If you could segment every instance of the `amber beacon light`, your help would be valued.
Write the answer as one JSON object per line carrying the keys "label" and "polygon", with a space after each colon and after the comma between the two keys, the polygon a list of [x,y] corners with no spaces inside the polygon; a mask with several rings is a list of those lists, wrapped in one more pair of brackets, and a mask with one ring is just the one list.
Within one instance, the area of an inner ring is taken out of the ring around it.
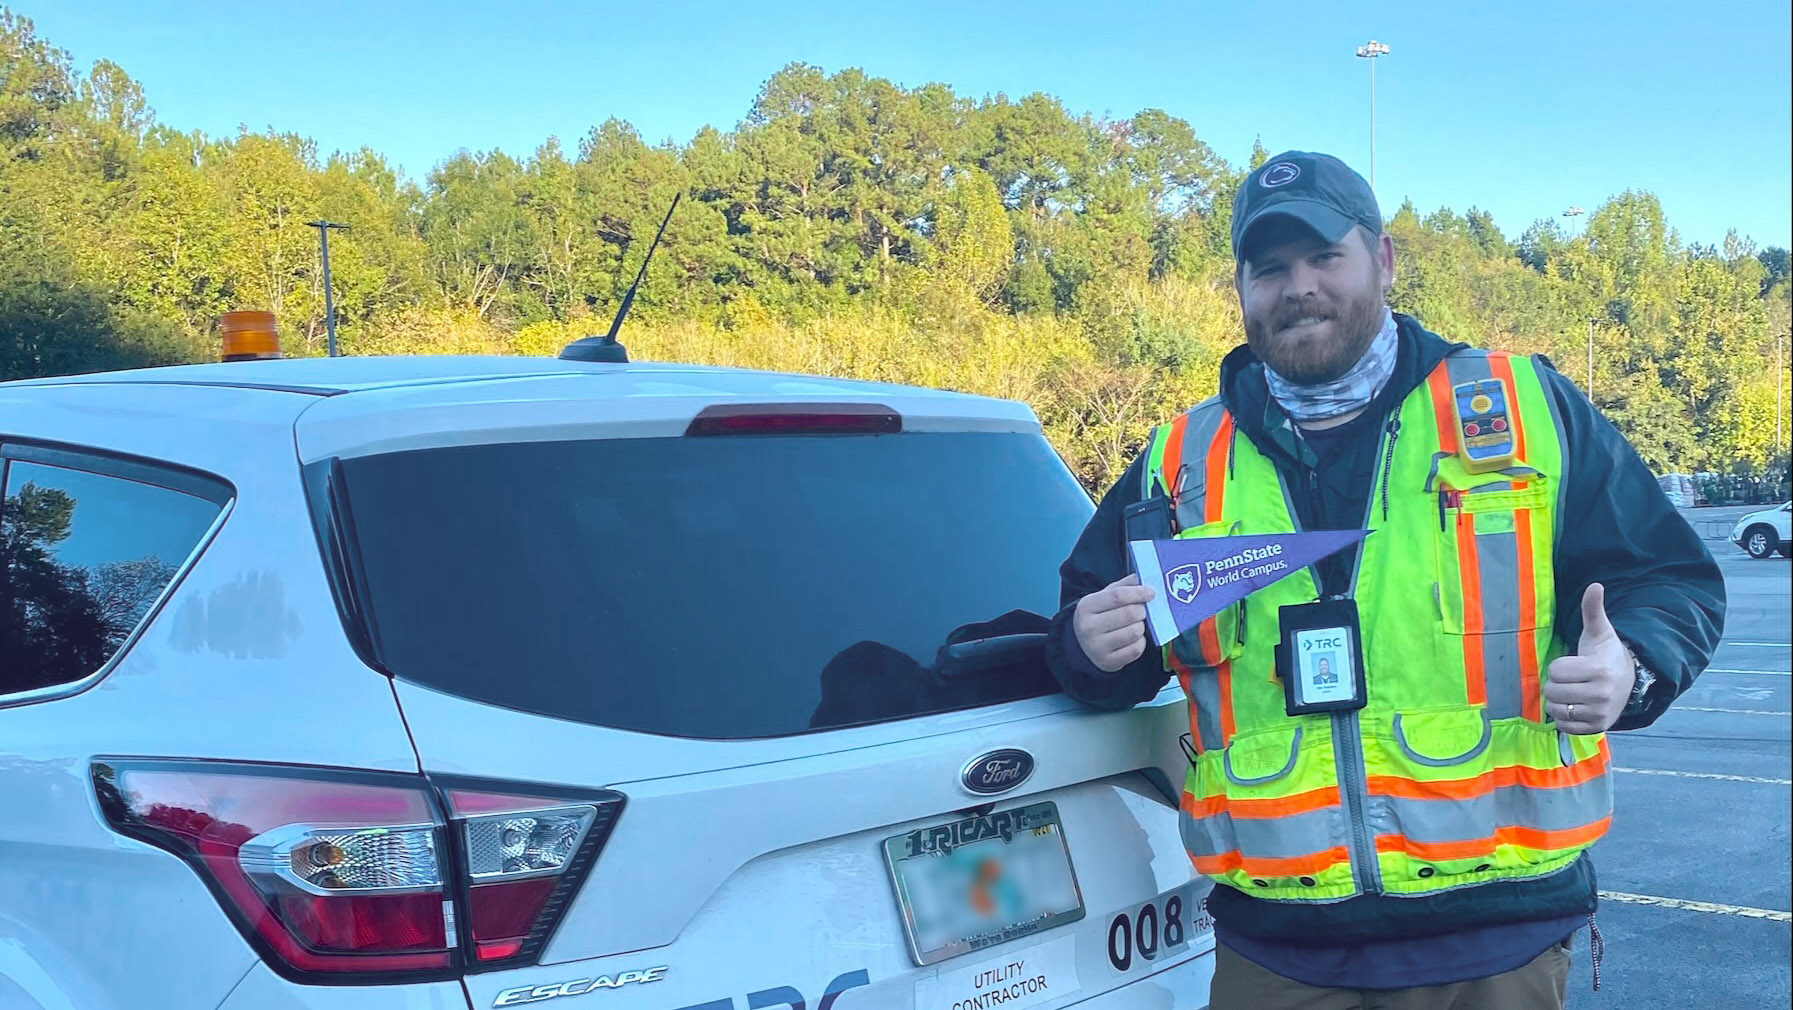
{"label": "amber beacon light", "polygon": [[224,313],[218,318],[221,338],[221,360],[226,362],[247,360],[278,359],[282,357],[273,312],[258,310],[244,310]]}

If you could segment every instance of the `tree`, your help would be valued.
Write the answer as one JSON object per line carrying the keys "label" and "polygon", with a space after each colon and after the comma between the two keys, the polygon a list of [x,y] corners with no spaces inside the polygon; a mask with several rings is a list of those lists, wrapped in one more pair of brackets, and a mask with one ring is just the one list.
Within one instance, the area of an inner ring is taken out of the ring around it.
{"label": "tree", "polygon": [[1789,262],[1789,251],[1783,247],[1770,247],[1759,252],[1757,256],[1765,271],[1762,283],[1761,294],[1766,296],[1773,287],[1793,275],[1793,266]]}
{"label": "tree", "polygon": [[1517,254],[1522,263],[1540,273],[1546,272],[1550,260],[1565,243],[1561,229],[1553,219],[1538,219],[1524,232],[1518,245]]}
{"label": "tree", "polygon": [[87,578],[87,593],[92,598],[111,644],[121,643],[137,625],[154,601],[172,580],[177,570],[176,566],[153,555],[131,560],[109,562],[97,566]]}
{"label": "tree", "polygon": [[9,8],[0,8],[0,151],[13,158],[36,160],[44,154],[44,145],[55,139],[66,112],[76,99],[77,89],[68,53],[38,38],[33,21],[15,14]]}
{"label": "tree", "polygon": [[[82,73],[26,19],[0,8],[0,379],[212,358],[214,319],[232,308],[274,310],[288,355],[323,353],[323,288],[314,218],[351,224],[331,238],[333,297],[348,352],[547,353],[608,323],[675,194],[684,194],[634,306],[631,348],[723,364],[787,367],[1025,396],[1086,481],[1113,471],[1148,422],[1212,392],[1219,356],[1241,339],[1232,282],[1231,212],[1242,182],[1272,154],[1259,142],[1231,165],[1187,122],[1158,109],[1093,117],[1043,92],[970,98],[939,82],[906,86],[864,71],[790,63],[763,82],[738,125],[700,130],[686,142],[647,143],[629,122],[607,118],[569,145],[550,137],[528,154],[460,152],[411,181],[371,149],[323,154],[303,134],[275,130],[214,138],[161,123],[126,68],[101,60]],[[1789,254],[1731,234],[1715,247],[1682,245],[1654,194],[1628,190],[1599,205],[1578,237],[1543,218],[1510,240],[1483,210],[1397,208],[1386,222],[1401,264],[1390,302],[1450,338],[1485,347],[1551,354],[1659,467],[1753,465],[1785,454],[1773,441],[1774,370],[1762,367],[1788,329]]]}
{"label": "tree", "polygon": [[476,156],[463,150],[433,170],[429,177],[429,197],[421,221],[421,234],[431,253],[431,263],[436,283],[449,306],[470,309],[482,317],[490,312],[524,268],[538,242],[529,219],[521,207],[522,169],[514,159],[497,152]]}
{"label": "tree", "polygon": [[100,668],[119,642],[88,588],[84,570],[58,563],[51,548],[68,537],[75,502],[60,489],[42,488],[28,482],[0,503],[0,565],[6,570],[8,591],[0,600],[0,673],[9,692],[74,681]]}
{"label": "tree", "polygon": [[1004,206],[989,175],[969,166],[953,170],[934,202],[930,265],[936,274],[945,277],[982,305],[994,304],[1011,267],[1013,252],[1013,237]]}

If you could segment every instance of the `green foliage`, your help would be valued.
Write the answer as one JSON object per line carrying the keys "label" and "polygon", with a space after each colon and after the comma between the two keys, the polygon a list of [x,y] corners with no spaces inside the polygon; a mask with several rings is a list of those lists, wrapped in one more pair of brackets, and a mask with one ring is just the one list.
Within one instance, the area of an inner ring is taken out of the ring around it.
{"label": "green foliage", "polygon": [[934,203],[935,219],[927,264],[934,275],[958,286],[981,303],[990,304],[1000,292],[1013,264],[1013,233],[1003,204],[989,175],[973,166],[954,171]]}
{"label": "green foliage", "polygon": [[[288,354],[322,354],[325,328],[316,218],[349,224],[331,235],[333,297],[346,352],[549,354],[571,339],[606,328],[674,194],[685,194],[634,306],[626,341],[637,358],[677,359],[923,383],[1023,399],[1034,406],[1058,448],[1093,489],[1114,476],[1154,423],[1213,392],[1220,358],[1240,340],[1230,244],[1231,204],[1246,174],[1269,158],[1261,142],[1236,166],[1218,157],[1187,122],[1154,108],[1118,120],[1075,113],[1046,93],[968,98],[937,82],[907,87],[859,71],[790,64],[768,77],[733,130],[702,129],[686,143],[649,144],[624,121],[602,121],[570,148],[551,138],[529,154],[460,151],[411,182],[370,149],[324,157],[303,136],[272,131],[213,138],[159,124],[139,84],[109,61],[80,72],[25,19],[0,7],[0,379],[210,358],[216,315],[234,308],[272,309]],[[1683,246],[1651,193],[1623,192],[1593,210],[1577,237],[1547,218],[1509,239],[1484,211],[1398,209],[1388,223],[1399,264],[1390,302],[1453,340],[1551,356],[1660,469],[1785,466],[1785,446],[1775,444],[1776,392],[1787,407],[1785,358],[1790,270],[1786,249],[1758,250],[1733,235],[1717,248]]]}

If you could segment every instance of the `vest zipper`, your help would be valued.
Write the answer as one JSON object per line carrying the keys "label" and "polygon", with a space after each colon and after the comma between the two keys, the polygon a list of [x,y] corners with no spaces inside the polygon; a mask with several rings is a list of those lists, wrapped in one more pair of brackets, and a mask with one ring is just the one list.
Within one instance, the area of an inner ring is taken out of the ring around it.
{"label": "vest zipper", "polygon": [[1332,727],[1338,755],[1339,788],[1345,800],[1353,835],[1350,857],[1363,893],[1381,893],[1381,880],[1379,863],[1367,825],[1364,808],[1366,803],[1364,782],[1367,774],[1358,731],[1359,710],[1332,713]]}
{"label": "vest zipper", "polygon": [[[1336,756],[1335,766],[1340,790],[1348,811],[1352,830],[1351,863],[1363,893],[1382,893],[1382,882],[1377,852],[1366,821],[1367,791],[1367,771],[1361,743],[1359,710],[1332,713],[1331,718]],[[1398,417],[1391,413],[1385,423],[1381,470],[1375,477],[1379,487],[1373,487],[1366,506],[1364,528],[1370,527],[1378,496],[1381,501],[1384,520],[1388,513],[1388,485],[1396,439],[1400,427]],[[1344,592],[1330,595],[1329,599],[1353,598],[1368,542],[1359,545],[1349,582]],[[1364,626],[1360,614],[1359,635]]]}
{"label": "vest zipper", "polygon": [[[1339,790],[1351,823],[1351,836],[1348,847],[1350,863],[1361,893],[1382,893],[1382,880],[1375,847],[1364,816],[1367,803],[1367,772],[1359,732],[1359,710],[1330,713],[1335,755],[1335,773]],[[1398,417],[1391,412],[1383,427],[1382,467],[1372,475],[1380,486],[1372,487],[1366,503],[1364,527],[1369,528],[1380,497],[1386,519],[1388,487],[1395,441],[1400,427]],[[1312,570],[1320,598],[1330,600],[1354,598],[1356,585],[1367,543],[1359,545],[1349,582],[1344,592],[1326,594],[1316,565]],[[1305,530],[1283,472],[1278,468],[1277,477],[1292,524],[1297,532]],[[1317,472],[1309,468],[1306,482],[1310,495],[1318,492]]]}

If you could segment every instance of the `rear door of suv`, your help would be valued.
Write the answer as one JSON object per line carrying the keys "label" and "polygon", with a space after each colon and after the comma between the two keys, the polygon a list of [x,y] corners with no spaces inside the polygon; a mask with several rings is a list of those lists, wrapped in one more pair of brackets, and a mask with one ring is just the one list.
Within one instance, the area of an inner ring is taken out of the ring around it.
{"label": "rear door of suv", "polygon": [[448,796],[472,889],[463,930],[479,972],[467,981],[475,1006],[524,1005],[598,993],[613,1007],[723,1008],[866,1006],[1063,1005],[1196,955],[1210,943],[1197,885],[1177,839],[1172,781],[1181,780],[1182,708],[1171,693],[1128,713],[1089,713],[1059,693],[1040,658],[1048,617],[1057,607],[1057,571],[1092,507],[1023,407],[965,398],[841,401],[805,397],[592,408],[538,395],[528,403],[443,405],[431,430],[409,409],[390,435],[349,396],[319,405],[300,425],[300,446],[324,547],[338,570],[345,620],[370,663],[392,674],[423,766]]}

